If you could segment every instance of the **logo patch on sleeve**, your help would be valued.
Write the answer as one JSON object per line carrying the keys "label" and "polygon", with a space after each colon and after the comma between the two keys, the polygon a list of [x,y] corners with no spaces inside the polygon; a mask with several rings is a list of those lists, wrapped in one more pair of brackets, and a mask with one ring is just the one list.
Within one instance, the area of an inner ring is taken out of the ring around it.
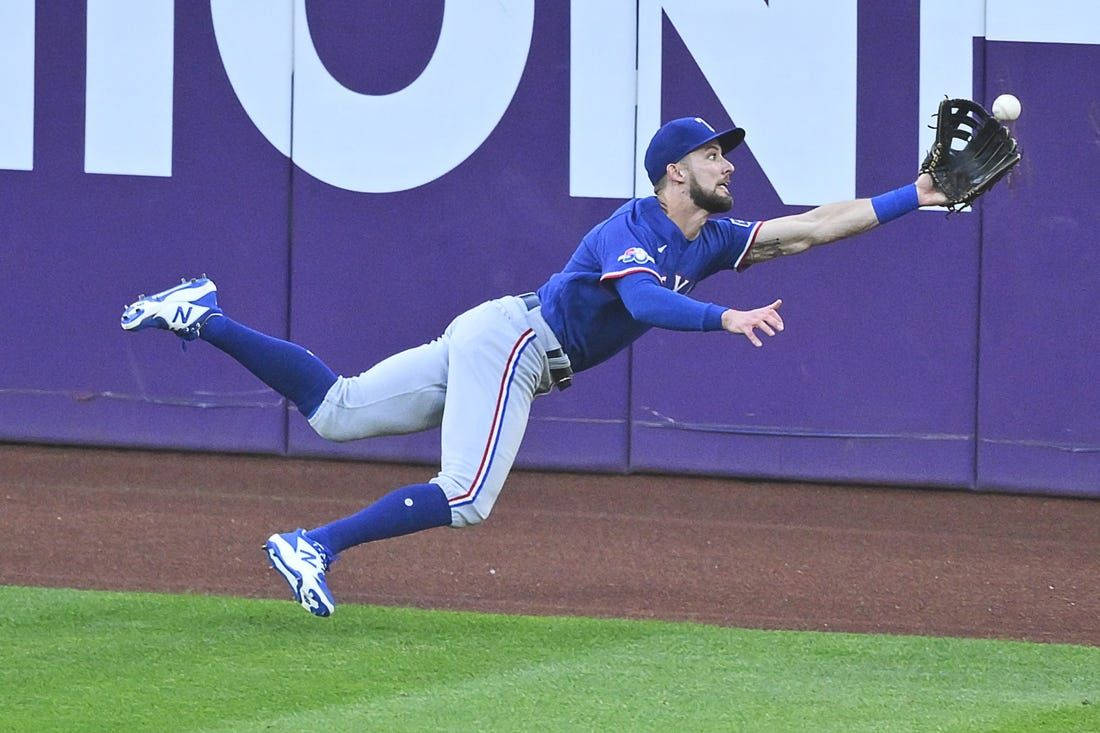
{"label": "logo patch on sleeve", "polygon": [[642,247],[629,247],[622,255],[617,258],[619,262],[628,263],[635,263],[641,265],[655,262],[654,258],[647,253]]}
{"label": "logo patch on sleeve", "polygon": [[753,222],[750,222],[738,219],[730,218],[729,221],[734,224],[743,227],[751,227]]}

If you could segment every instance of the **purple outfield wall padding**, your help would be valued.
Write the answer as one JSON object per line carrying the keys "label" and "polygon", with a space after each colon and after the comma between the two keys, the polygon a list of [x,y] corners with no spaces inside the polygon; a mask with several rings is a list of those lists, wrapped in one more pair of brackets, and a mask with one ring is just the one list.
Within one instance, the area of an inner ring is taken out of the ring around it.
{"label": "purple outfield wall padding", "polygon": [[[797,256],[759,264],[742,273],[719,273],[692,294],[738,309],[757,308],[782,297],[786,330],[756,350],[743,337],[653,332],[635,346],[632,376],[632,467],[749,476],[969,486],[973,480],[974,366],[978,220],[972,214],[946,220],[941,212],[917,212],[855,239]],[[875,109],[875,124],[861,126],[857,136],[857,196],[872,195],[914,180],[917,61],[916,19],[903,13],[888,24],[860,17],[859,97],[861,108]],[[665,22],[664,118],[700,111],[716,126],[742,121],[727,118],[674,30]],[[753,131],[749,128],[744,146],[732,152],[734,216],[744,219],[766,219],[804,211],[807,207],[783,207],[752,153]],[[887,67],[872,61],[888,48],[896,55]]]}
{"label": "purple outfield wall padding", "polygon": [[[90,29],[83,4],[36,3],[34,59],[14,46],[8,55],[33,69],[33,170],[21,170],[32,141],[20,137],[16,88],[28,75],[0,75],[0,127],[14,121],[1,146],[0,197],[0,344],[0,439],[438,462],[439,432],[342,444],[324,442],[275,394],[222,354],[200,342],[183,351],[169,333],[124,334],[117,323],[124,304],[188,275],[210,274],[228,313],[248,326],[301,342],[346,376],[439,335],[455,315],[492,297],[534,290],[566,262],[581,237],[628,196],[635,125],[699,113],[715,125],[746,124],[746,144],[733,152],[735,217],[757,219],[802,212],[825,190],[868,197],[914,180],[918,161],[921,79],[966,88],[969,74],[946,82],[943,68],[921,71],[920,12],[941,12],[921,0],[819,4],[717,4],[706,17],[691,3],[660,7],[514,0],[465,9],[458,3],[309,2],[294,55],[299,91],[291,108],[292,2],[284,0],[256,17],[235,3],[175,3],[172,29],[153,11],[99,2]],[[740,337],[653,331],[627,351],[576,378],[573,389],[535,400],[519,466],[587,470],[677,472],[1100,495],[1100,394],[1092,367],[1100,348],[1096,282],[1099,277],[1096,128],[1100,45],[985,41],[974,26],[974,95],[987,104],[1005,90],[1021,96],[1023,164],[971,213],[918,212],[850,241],[711,278],[691,296],[746,309],[783,297],[787,331],[755,350]],[[801,103],[793,130],[780,134],[765,113],[817,90],[839,105],[828,117]],[[361,96],[420,101],[392,118]],[[386,184],[444,160],[448,167],[403,187]],[[448,12],[451,25],[448,63],[432,65]],[[449,81],[418,97],[415,90],[429,71]],[[751,46],[767,66],[727,62]],[[120,134],[122,110],[151,114]],[[338,185],[340,176],[384,181],[381,187]],[[163,150],[166,102],[171,102],[169,159]],[[966,68],[966,37],[959,37],[955,70]],[[302,81],[322,67],[332,85]],[[471,58],[483,73],[452,73]],[[851,157],[816,158],[813,145]],[[153,83],[155,103],[141,102],[143,84]],[[413,141],[391,142],[408,129],[422,130]],[[111,74],[113,50],[130,59]],[[104,28],[128,43],[103,43]],[[147,66],[124,54],[148,52]]]}
{"label": "purple outfield wall padding", "polygon": [[34,165],[31,171],[0,170],[0,270],[5,276],[0,334],[4,347],[0,384],[0,439],[280,453],[284,447],[284,405],[280,398],[205,344],[194,344],[184,353],[177,338],[164,332],[124,333],[118,326],[123,307],[141,292],[151,293],[170,286],[182,275],[209,273],[225,290],[222,302],[252,324],[275,333],[286,333],[288,163],[248,123],[226,80],[212,32],[208,8],[182,2],[176,5],[174,36],[173,143],[172,177],[84,174],[85,15],[83,5],[37,3]]}
{"label": "purple outfield wall padding", "polygon": [[1023,113],[1014,126],[1024,158],[1010,179],[981,205],[983,222],[978,463],[980,488],[1100,496],[1100,380],[1096,377],[1100,342],[1100,322],[1097,315],[1100,269],[1098,186],[1100,166],[1097,128],[1100,75],[1067,71],[1100,69],[1100,46],[991,42],[986,46],[986,102],[1007,91],[1021,98]]}

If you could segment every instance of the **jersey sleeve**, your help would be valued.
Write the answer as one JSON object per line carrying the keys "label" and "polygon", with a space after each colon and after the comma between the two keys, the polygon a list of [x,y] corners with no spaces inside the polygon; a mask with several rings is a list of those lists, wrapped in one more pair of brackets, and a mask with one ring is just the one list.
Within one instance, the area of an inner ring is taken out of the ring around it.
{"label": "jersey sleeve", "polygon": [[638,273],[651,275],[656,282],[661,282],[662,278],[657,270],[654,257],[645,244],[625,225],[625,217],[608,222],[594,242],[594,253],[599,261],[601,269],[600,283],[615,280]]}
{"label": "jersey sleeve", "polygon": [[698,301],[663,287],[651,278],[623,278],[615,281],[615,286],[624,305],[634,319],[645,324],[671,330],[692,331],[713,331],[722,329],[721,316],[725,309],[715,304]]}
{"label": "jersey sleeve", "polygon": [[730,269],[742,271],[749,266],[747,256],[758,234],[762,221],[747,221],[736,219],[727,218],[716,220],[720,241],[720,253],[715,270]]}

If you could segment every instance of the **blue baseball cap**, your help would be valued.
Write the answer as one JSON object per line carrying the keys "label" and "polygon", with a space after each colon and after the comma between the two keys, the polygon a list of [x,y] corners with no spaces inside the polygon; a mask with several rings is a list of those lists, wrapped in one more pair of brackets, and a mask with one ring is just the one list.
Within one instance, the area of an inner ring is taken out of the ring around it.
{"label": "blue baseball cap", "polygon": [[654,185],[665,175],[668,164],[677,162],[689,153],[713,141],[718,141],[724,155],[736,147],[744,140],[745,130],[736,127],[719,133],[700,117],[687,117],[673,120],[667,123],[659,129],[650,142],[645,155],[645,167],[651,181]]}

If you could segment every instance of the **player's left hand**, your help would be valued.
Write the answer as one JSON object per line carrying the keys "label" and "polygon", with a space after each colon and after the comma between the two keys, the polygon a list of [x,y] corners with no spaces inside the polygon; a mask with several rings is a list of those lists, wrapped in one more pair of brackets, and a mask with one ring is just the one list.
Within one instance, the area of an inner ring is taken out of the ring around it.
{"label": "player's left hand", "polygon": [[915,183],[918,196],[918,202],[920,206],[944,206],[947,202],[947,198],[945,194],[935,188],[931,175],[927,173],[923,173],[918,176]]}
{"label": "player's left hand", "polygon": [[741,334],[747,338],[757,347],[762,346],[762,342],[753,329],[759,329],[771,337],[785,328],[783,322],[778,312],[779,307],[783,304],[781,300],[777,300],[770,305],[750,311],[740,311],[732,309],[728,309],[722,313],[722,326],[727,332]]}

